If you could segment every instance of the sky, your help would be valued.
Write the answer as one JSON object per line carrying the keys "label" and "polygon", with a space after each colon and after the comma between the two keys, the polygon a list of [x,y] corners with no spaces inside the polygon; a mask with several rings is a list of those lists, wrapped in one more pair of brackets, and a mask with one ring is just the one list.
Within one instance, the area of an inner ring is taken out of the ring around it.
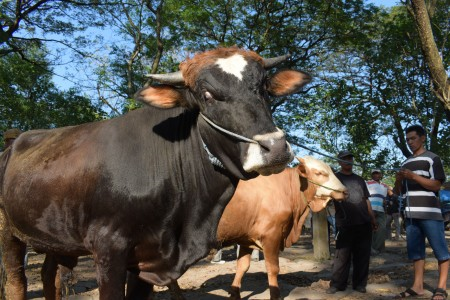
{"label": "sky", "polygon": [[369,0],[366,2],[372,3],[377,6],[383,6],[388,7],[396,5],[400,4],[399,3],[399,1],[389,0]]}

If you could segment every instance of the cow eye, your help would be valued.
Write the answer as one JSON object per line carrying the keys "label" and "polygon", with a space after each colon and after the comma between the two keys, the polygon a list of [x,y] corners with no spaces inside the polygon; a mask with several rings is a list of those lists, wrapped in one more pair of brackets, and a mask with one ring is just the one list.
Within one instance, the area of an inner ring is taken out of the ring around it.
{"label": "cow eye", "polygon": [[207,100],[212,100],[213,98],[212,94],[210,92],[206,91],[205,90],[204,95],[206,100],[209,101]]}
{"label": "cow eye", "polygon": [[318,176],[323,176],[327,177],[328,174],[325,173],[320,171],[317,171],[316,174]]}

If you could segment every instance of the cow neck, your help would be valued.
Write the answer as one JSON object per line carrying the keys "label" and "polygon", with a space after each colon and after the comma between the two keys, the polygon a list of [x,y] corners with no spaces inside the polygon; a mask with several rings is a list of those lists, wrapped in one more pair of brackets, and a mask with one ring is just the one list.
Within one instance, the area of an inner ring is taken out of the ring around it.
{"label": "cow neck", "polygon": [[207,146],[204,142],[201,136],[200,137],[202,141],[203,147],[206,152],[208,156],[208,158],[212,165],[216,166],[220,168],[225,169],[224,165],[223,165],[219,159],[210,152]]}
{"label": "cow neck", "polygon": [[[315,212],[319,212],[324,207],[327,201],[328,200],[325,200],[321,197],[317,197],[316,195],[317,189],[317,184],[312,182],[312,181],[305,177],[298,175],[299,176],[300,186],[300,193],[301,191],[303,201],[304,201],[311,211]],[[307,195],[304,194],[308,192],[309,199],[313,199],[315,200],[308,201]],[[325,204],[321,204],[324,202],[324,200]],[[308,185],[311,183],[311,186]]]}
{"label": "cow neck", "polygon": [[200,139],[206,155],[213,167],[227,174],[240,179],[245,179],[248,175],[240,167],[240,162],[234,161],[230,154],[233,155],[240,149],[239,143],[241,142],[240,140],[236,141],[236,138],[220,130],[215,126],[213,126],[203,117],[198,116],[197,121]]}

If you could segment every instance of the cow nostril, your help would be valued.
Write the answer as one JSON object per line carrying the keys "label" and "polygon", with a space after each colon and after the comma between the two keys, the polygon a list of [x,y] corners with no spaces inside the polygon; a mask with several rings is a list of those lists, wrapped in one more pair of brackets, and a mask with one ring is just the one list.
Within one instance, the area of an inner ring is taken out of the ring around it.
{"label": "cow nostril", "polygon": [[269,152],[270,152],[271,148],[273,148],[274,142],[271,138],[270,140],[262,140],[258,141],[259,145],[265,150]]}

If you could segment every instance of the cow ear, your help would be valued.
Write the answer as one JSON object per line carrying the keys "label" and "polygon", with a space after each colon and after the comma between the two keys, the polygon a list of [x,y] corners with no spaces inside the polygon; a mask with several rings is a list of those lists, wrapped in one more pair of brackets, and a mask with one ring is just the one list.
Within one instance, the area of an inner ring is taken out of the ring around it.
{"label": "cow ear", "polygon": [[140,101],[152,106],[162,108],[171,108],[177,106],[181,106],[185,104],[185,103],[182,93],[175,88],[171,86],[167,85],[162,85],[158,86],[152,86],[143,88],[137,92],[134,96],[137,101]]}
{"label": "cow ear", "polygon": [[297,167],[297,171],[302,177],[306,177],[307,176],[306,165],[305,160],[302,158],[296,157],[299,162],[299,165]]}
{"label": "cow ear", "polygon": [[287,95],[298,92],[304,85],[310,82],[312,78],[309,74],[303,72],[291,70],[285,70],[275,73],[268,81],[267,90],[271,95],[276,96],[282,96]]}

